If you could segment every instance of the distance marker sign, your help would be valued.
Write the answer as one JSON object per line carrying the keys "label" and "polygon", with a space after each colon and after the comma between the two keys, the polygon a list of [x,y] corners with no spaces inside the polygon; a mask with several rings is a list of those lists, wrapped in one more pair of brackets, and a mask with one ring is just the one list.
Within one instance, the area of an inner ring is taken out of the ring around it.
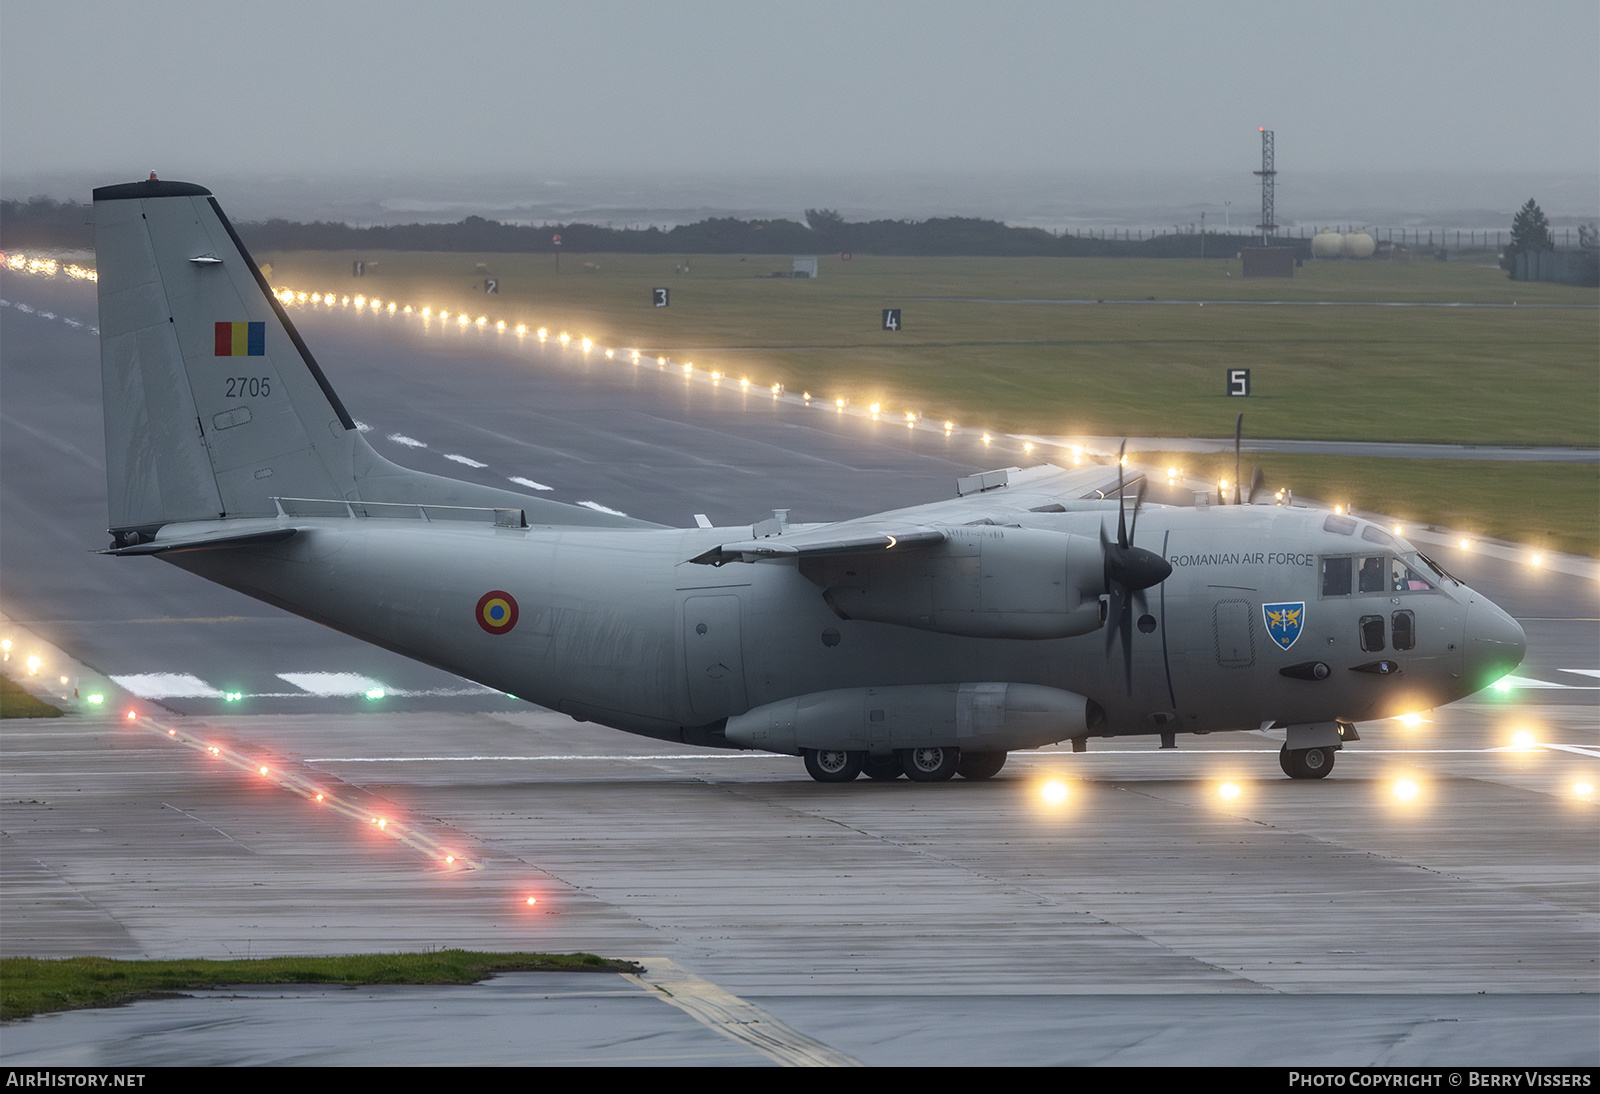
{"label": "distance marker sign", "polygon": [[902,330],[901,309],[882,309],[882,329],[886,331],[898,331]]}

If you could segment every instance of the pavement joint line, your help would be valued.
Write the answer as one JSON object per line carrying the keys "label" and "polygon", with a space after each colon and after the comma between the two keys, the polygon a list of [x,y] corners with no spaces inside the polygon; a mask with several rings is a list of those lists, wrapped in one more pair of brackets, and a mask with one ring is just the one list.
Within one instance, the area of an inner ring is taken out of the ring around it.
{"label": "pavement joint line", "polygon": [[980,869],[975,864],[938,852],[931,844],[915,842],[881,831],[868,829],[838,816],[826,815],[818,809],[809,809],[792,801],[782,801],[769,797],[760,797],[740,788],[726,788],[731,795],[745,798],[794,815],[836,826],[861,838],[891,847],[902,853],[937,864],[941,868],[965,874],[1002,889],[1026,893],[1040,904],[1063,908],[1166,952],[1170,956],[1205,966],[1232,980],[1240,980],[1264,991],[1275,992],[1280,990],[1238,969],[1233,969],[1153,937],[1150,932],[1125,923],[1121,917],[1097,911],[1081,898],[1075,901],[1042,890],[1029,883],[1010,881]]}
{"label": "pavement joint line", "polygon": [[670,959],[659,957],[630,958],[646,969],[642,975],[622,974],[624,978],[688,1014],[709,1028],[749,1047],[784,1066],[864,1066],[860,1061],[783,1023],[761,1008],[684,969]]}

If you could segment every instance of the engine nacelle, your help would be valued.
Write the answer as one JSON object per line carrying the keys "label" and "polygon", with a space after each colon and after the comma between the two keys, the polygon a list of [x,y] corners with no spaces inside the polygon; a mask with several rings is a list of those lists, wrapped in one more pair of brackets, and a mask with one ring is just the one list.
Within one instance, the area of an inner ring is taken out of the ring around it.
{"label": "engine nacelle", "polygon": [[728,719],[724,733],[729,744],[795,755],[808,748],[878,751],[925,746],[956,747],[984,753],[1032,748],[1085,734],[1105,720],[1103,710],[1082,695],[1040,685],[984,682],[841,689],[808,694],[767,704]]}
{"label": "engine nacelle", "polygon": [[948,530],[948,540],[936,547],[879,558],[864,554],[801,561],[801,573],[822,588],[829,607],[842,618],[893,624],[970,637],[1033,639],[1065,638],[1092,632],[1102,625],[1099,597],[1105,590],[1105,561],[1100,543],[1086,537],[1038,529],[981,526]]}

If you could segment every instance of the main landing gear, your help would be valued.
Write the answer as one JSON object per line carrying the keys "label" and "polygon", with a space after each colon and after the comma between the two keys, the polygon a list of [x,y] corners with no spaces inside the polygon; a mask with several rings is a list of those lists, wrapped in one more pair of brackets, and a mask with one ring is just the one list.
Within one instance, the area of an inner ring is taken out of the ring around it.
{"label": "main landing gear", "polygon": [[1326,777],[1333,767],[1336,748],[1328,747],[1290,750],[1286,746],[1280,750],[1280,765],[1285,774],[1294,779],[1318,779]]}
{"label": "main landing gear", "polygon": [[874,757],[864,751],[821,749],[804,750],[805,767],[812,778],[820,782],[850,782],[863,772],[874,781],[891,781],[903,775],[916,782],[944,782],[958,774],[965,779],[975,781],[991,778],[1001,770],[1006,760],[1007,752],[967,752],[951,747],[921,747],[897,750],[892,756]]}

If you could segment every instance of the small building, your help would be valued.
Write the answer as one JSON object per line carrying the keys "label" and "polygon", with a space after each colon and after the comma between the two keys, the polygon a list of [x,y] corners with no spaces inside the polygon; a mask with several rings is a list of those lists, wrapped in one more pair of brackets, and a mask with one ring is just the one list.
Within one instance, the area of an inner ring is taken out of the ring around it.
{"label": "small building", "polygon": [[1294,274],[1295,252],[1291,247],[1254,247],[1241,249],[1242,271],[1244,277],[1275,277],[1292,278]]}
{"label": "small building", "polygon": [[803,278],[814,279],[818,277],[818,260],[816,256],[794,256],[791,276],[795,278]]}

